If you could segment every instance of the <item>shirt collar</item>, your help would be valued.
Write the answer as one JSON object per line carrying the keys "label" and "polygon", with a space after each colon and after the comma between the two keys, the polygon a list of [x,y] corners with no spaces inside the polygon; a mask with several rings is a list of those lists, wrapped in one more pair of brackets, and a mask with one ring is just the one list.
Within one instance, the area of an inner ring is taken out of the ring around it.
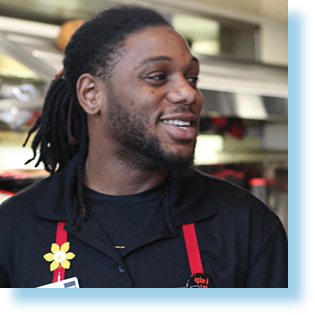
{"label": "shirt collar", "polygon": [[[183,179],[172,178],[168,191],[165,198],[165,201],[173,219],[172,221],[178,226],[188,223],[195,222],[211,217],[218,213],[217,207],[206,177],[197,171],[191,178]],[[54,174],[39,200],[35,209],[35,215],[42,218],[57,221],[67,221],[72,214],[77,210],[76,207],[75,193],[77,165],[79,157],[77,154],[68,164],[65,168]]]}
{"label": "shirt collar", "polygon": [[191,178],[184,179],[172,179],[169,191],[168,197],[170,205],[169,207],[174,218],[176,226],[178,226],[189,223],[200,221],[204,219],[212,217],[218,213],[218,208],[216,204],[215,199],[209,186],[209,180],[197,170]]}
{"label": "shirt collar", "polygon": [[66,221],[75,209],[76,202],[75,201],[76,174],[77,170],[77,165],[79,157],[77,154],[68,164],[66,167],[59,171],[50,178],[50,181],[46,188],[43,192],[36,206],[34,214],[39,217],[50,220],[57,221]]}

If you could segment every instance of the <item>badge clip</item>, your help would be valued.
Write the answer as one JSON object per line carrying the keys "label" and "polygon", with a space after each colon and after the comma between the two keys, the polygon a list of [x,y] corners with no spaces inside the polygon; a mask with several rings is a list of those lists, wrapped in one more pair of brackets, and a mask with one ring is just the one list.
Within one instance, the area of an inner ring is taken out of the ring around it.
{"label": "badge clip", "polygon": [[80,288],[79,285],[77,277],[74,277],[60,281],[55,282],[41,286],[37,287],[38,288]]}

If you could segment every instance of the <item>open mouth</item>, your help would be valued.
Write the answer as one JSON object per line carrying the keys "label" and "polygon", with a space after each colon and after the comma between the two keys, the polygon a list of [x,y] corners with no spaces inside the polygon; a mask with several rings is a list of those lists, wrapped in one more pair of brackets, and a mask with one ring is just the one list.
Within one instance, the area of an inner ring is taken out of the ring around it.
{"label": "open mouth", "polygon": [[175,119],[177,120],[162,120],[163,123],[177,126],[182,129],[185,130],[186,130],[191,126],[191,122],[189,121],[183,121],[179,120]]}

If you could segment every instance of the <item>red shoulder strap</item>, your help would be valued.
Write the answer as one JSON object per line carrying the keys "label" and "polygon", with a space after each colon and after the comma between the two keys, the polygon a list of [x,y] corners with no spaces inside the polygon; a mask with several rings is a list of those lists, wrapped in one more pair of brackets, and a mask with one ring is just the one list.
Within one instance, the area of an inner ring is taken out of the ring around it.
{"label": "red shoulder strap", "polygon": [[[67,238],[68,234],[66,230],[63,229],[66,222],[62,221],[61,221],[57,223],[56,238],[56,239],[55,243],[61,247],[62,244],[66,242],[67,242]],[[65,279],[65,269],[61,267],[61,264],[53,273],[53,278],[52,282],[54,282],[61,281]]]}
{"label": "red shoulder strap", "polygon": [[[203,269],[197,238],[195,230],[194,223],[186,224],[182,226],[184,237],[188,258],[189,263],[191,271],[191,274],[199,273],[203,273]],[[66,222],[58,222],[57,226],[56,237],[56,243],[60,246],[67,241],[67,231],[63,229]],[[65,276],[65,269],[60,266],[54,272],[53,278],[53,282],[64,280]]]}
{"label": "red shoulder strap", "polygon": [[188,259],[191,271],[191,274],[199,273],[203,273],[203,269],[199,248],[196,233],[194,223],[188,223],[190,224],[186,224],[182,225],[183,232],[186,246],[187,256],[188,254]]}

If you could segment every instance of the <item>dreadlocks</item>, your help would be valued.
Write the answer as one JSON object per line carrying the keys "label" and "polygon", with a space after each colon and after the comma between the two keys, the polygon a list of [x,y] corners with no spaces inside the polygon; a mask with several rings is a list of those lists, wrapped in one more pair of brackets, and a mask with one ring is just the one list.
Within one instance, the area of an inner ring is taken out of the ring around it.
{"label": "dreadlocks", "polygon": [[88,152],[88,145],[89,141],[87,123],[87,115],[78,102],[76,91],[76,82],[83,73],[89,73],[102,79],[105,83],[109,83],[111,73],[122,55],[125,39],[130,35],[152,26],[163,25],[171,26],[160,14],[150,9],[133,5],[124,5],[114,7],[99,13],[86,22],[74,33],[65,50],[64,69],[52,82],[46,96],[42,112],[33,126],[29,131],[26,139],[23,145],[25,146],[32,134],[37,131],[31,146],[33,151],[33,156],[26,164],[37,158],[36,167],[43,161],[45,169],[52,175],[67,165],[74,155],[79,154],[79,159],[77,173],[77,194],[82,216],[87,217],[87,211],[83,196],[84,184],[84,173],[85,163]]}

